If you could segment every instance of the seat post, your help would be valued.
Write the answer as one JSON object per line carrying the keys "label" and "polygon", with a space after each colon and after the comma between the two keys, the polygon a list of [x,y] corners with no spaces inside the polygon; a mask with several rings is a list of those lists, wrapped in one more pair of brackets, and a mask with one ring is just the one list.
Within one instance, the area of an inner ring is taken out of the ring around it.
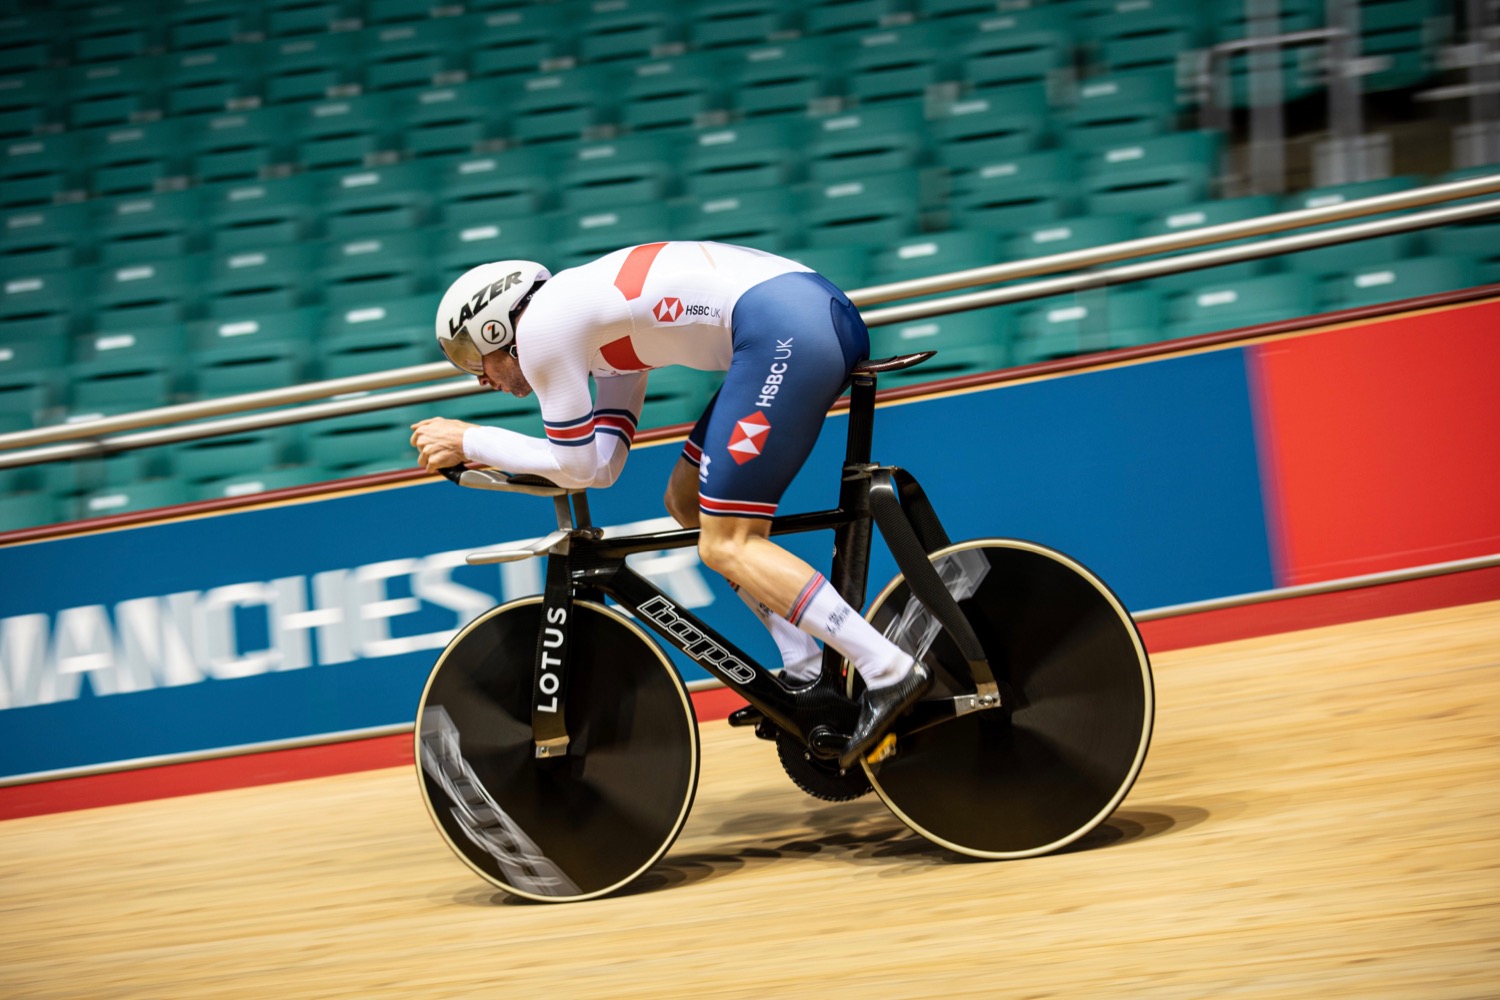
{"label": "seat post", "polygon": [[857,372],[852,377],[848,432],[846,448],[846,464],[865,464],[869,462],[872,448],[876,377],[873,373]]}

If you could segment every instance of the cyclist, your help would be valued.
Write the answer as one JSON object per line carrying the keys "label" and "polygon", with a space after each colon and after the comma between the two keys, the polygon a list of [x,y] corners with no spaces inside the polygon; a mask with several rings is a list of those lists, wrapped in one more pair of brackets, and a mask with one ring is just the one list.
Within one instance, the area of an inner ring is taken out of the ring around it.
{"label": "cyclist", "polygon": [[467,462],[543,476],[566,488],[607,487],[617,479],[631,445],[651,369],[672,365],[726,372],[723,383],[697,422],[669,479],[664,503],[682,526],[700,528],[699,552],[704,563],[725,577],[770,630],[782,654],[789,684],[817,677],[819,638],[851,662],[865,683],[858,723],[839,764],[849,768],[874,747],[891,722],[933,686],[929,670],[877,632],[808,564],[769,539],[770,523],[781,497],[812,448],[828,408],[846,386],[853,366],[868,357],[868,333],[856,309],[837,287],[802,264],[758,250],[710,242],[662,242],[628,247],[554,275],[538,262],[510,260],[481,265],[463,274],[442,297],[436,319],[436,337],[449,361],[490,388],[522,397],[536,392],[546,439],[440,417],[414,423],[412,439],[424,467],[433,471]]}

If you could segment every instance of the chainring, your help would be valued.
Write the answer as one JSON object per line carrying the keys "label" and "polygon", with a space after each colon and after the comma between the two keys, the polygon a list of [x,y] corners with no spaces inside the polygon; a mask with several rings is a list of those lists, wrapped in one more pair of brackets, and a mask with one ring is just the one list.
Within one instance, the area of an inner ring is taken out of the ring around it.
{"label": "chainring", "polygon": [[778,756],[785,771],[797,787],[814,798],[835,802],[852,801],[870,792],[872,787],[863,768],[852,768],[841,775],[835,762],[808,756],[804,745],[784,732],[778,732],[775,740]]}

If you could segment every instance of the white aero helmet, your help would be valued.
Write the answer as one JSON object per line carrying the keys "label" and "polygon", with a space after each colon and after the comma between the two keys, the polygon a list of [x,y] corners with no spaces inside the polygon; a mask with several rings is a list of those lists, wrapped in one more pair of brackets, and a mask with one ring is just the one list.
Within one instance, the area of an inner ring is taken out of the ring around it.
{"label": "white aero helmet", "polygon": [[477,375],[483,374],[483,357],[489,353],[512,347],[515,335],[513,314],[539,283],[550,278],[550,272],[537,262],[521,260],[507,260],[480,265],[468,270],[449,287],[439,304],[435,324],[436,337],[447,359],[462,371]]}

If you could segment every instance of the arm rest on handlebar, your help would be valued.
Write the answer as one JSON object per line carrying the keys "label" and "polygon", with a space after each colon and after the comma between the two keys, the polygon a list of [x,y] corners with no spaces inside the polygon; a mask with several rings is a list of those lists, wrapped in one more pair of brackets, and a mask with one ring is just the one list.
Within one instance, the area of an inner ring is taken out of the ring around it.
{"label": "arm rest on handlebar", "polygon": [[528,474],[514,475],[491,469],[465,469],[456,480],[461,486],[521,493],[530,495],[556,497],[582,492],[578,490],[561,487],[542,477]]}

